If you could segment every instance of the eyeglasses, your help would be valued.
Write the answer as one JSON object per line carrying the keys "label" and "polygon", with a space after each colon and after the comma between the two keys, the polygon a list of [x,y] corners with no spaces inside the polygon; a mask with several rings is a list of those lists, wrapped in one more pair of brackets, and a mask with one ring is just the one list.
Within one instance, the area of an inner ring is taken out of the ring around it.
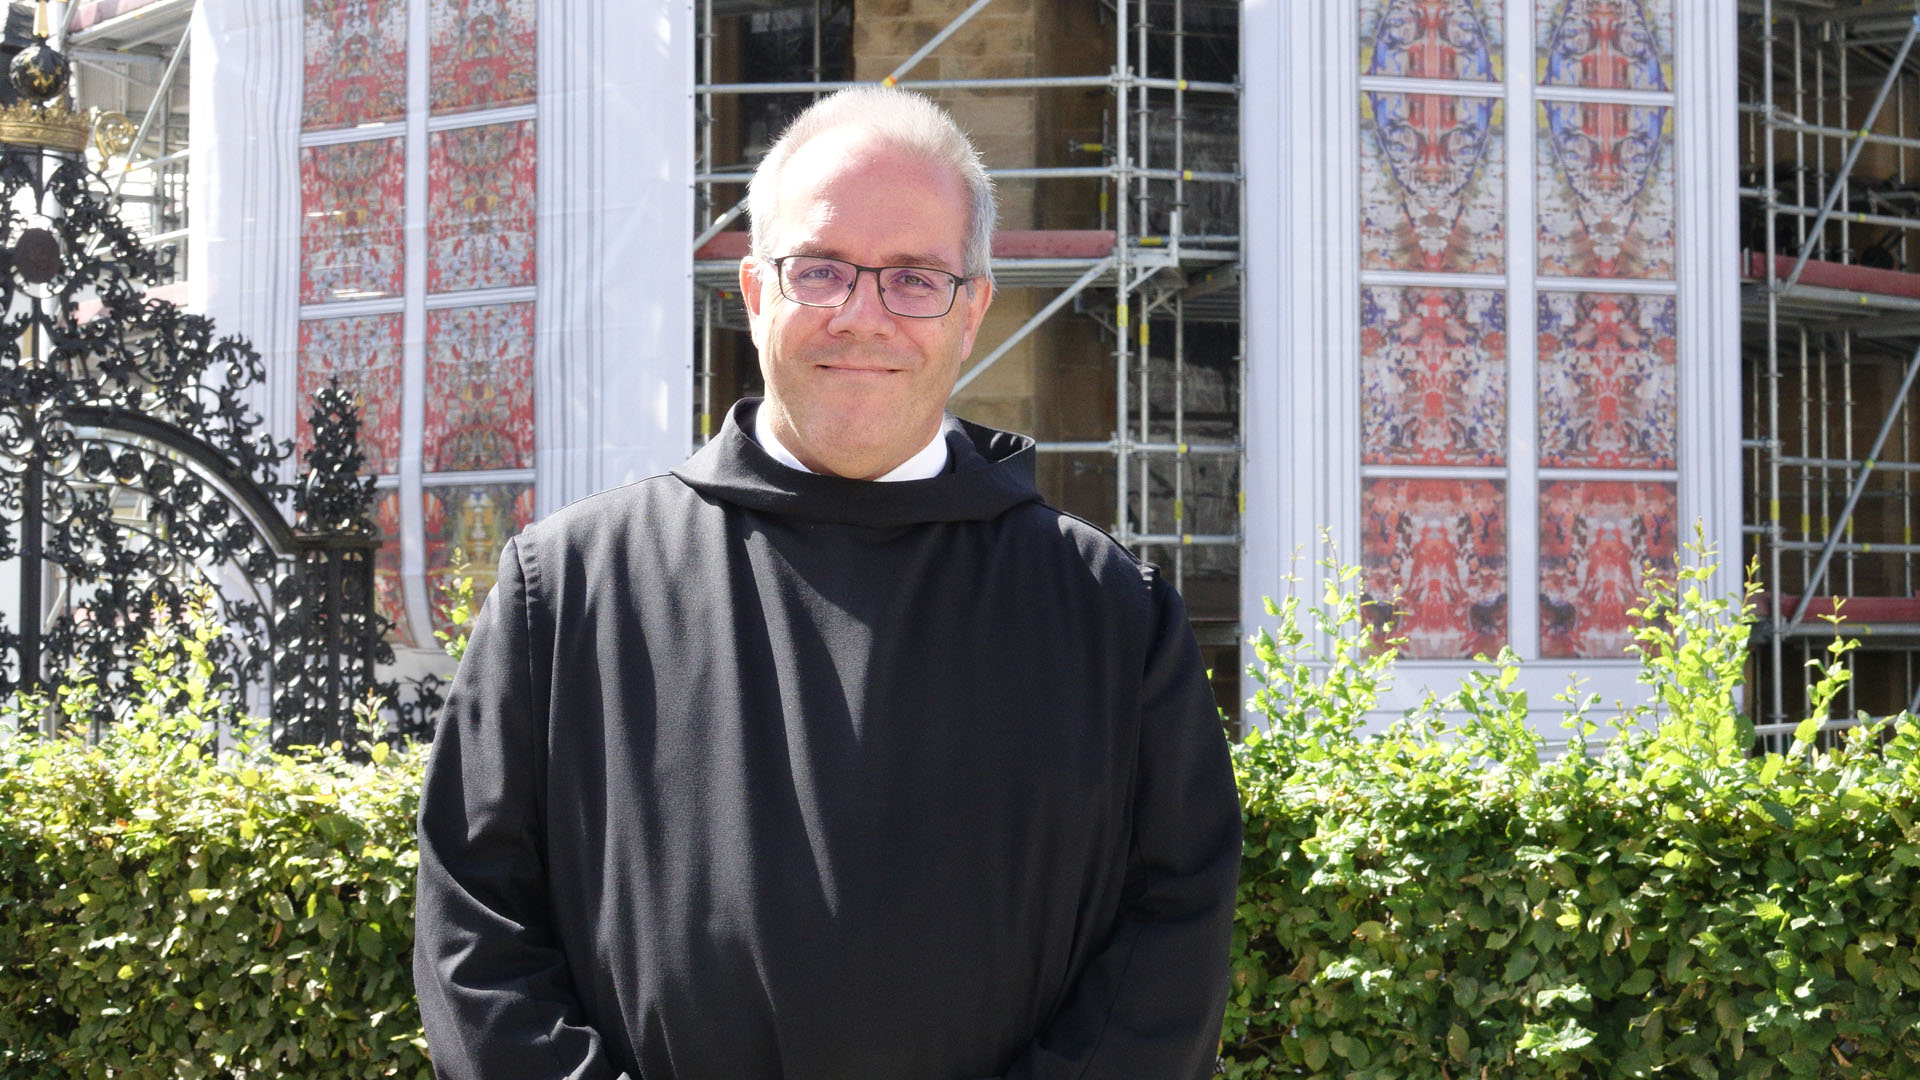
{"label": "eyeglasses", "polygon": [[912,318],[941,318],[951,310],[959,285],[968,278],[940,269],[911,266],[868,267],[838,259],[790,254],[770,260],[776,269],[781,292],[788,300],[802,305],[827,308],[843,306],[857,286],[860,272],[872,272],[876,278],[880,299],[886,310],[897,316]]}

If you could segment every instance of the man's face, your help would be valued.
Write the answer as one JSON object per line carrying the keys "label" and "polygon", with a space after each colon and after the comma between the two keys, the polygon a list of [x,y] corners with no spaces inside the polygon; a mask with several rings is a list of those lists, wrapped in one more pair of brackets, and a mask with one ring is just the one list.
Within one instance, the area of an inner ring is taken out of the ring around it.
{"label": "man's face", "polygon": [[[895,316],[882,305],[874,274],[861,273],[853,293],[840,308],[809,308],[782,296],[775,266],[748,257],[741,264],[741,283],[761,364],[774,433],[801,462],[817,472],[867,479],[883,474],[923,448],[938,431],[946,403],[991,299],[991,287],[984,279],[961,284],[951,311],[940,319]],[[960,178],[936,165],[861,137],[828,132],[800,147],[781,172],[775,219],[767,241],[769,256],[820,255],[868,266],[913,265],[964,273],[964,244],[968,221],[968,198]]]}

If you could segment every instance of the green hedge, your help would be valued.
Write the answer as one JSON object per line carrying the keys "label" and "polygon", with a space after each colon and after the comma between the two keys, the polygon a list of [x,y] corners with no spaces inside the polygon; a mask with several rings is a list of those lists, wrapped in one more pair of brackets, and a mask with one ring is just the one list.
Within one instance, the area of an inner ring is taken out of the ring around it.
{"label": "green hedge", "polygon": [[[1288,599],[1260,644],[1266,731],[1234,749],[1247,812],[1247,845],[1223,1056],[1230,1077],[1917,1076],[1920,1061],[1920,723],[1865,725],[1831,744],[1805,724],[1790,754],[1755,757],[1734,699],[1745,658],[1745,628],[1731,605],[1700,596],[1704,571],[1683,570],[1679,591],[1654,589],[1641,642],[1651,697],[1634,730],[1599,745],[1589,701],[1567,694],[1572,752],[1545,762],[1510,660],[1498,658],[1447,699],[1430,701],[1381,738],[1360,738],[1358,727],[1392,673],[1392,654],[1371,645],[1349,569],[1316,607]],[[0,747],[0,1077],[429,1077],[409,975],[415,809],[422,755],[366,743],[287,757],[243,744],[210,753],[211,732],[233,723],[210,686],[204,646],[219,630],[192,610],[147,644],[139,694],[106,740],[18,738]],[[16,705],[23,718],[49,707],[85,716],[93,691],[79,679],[53,702]],[[1837,644],[1813,695],[1823,711],[1845,681],[1844,644]]]}
{"label": "green hedge", "polygon": [[[197,609],[147,643],[130,716],[95,747],[79,739],[15,738],[0,754],[0,1077],[22,1078],[430,1077],[410,976],[414,816],[421,771],[418,756],[367,743],[359,756],[330,749],[288,756],[242,746],[214,755],[206,751],[214,732],[233,723],[210,686],[204,646],[218,632]],[[84,717],[92,689],[79,680],[51,706]],[[31,721],[41,702],[17,707]]]}
{"label": "green hedge", "polygon": [[[1259,640],[1265,686],[1255,701],[1270,727],[1235,749],[1246,812],[1246,842],[1224,1056],[1233,1077],[1920,1077],[1920,726],[1909,716],[1830,737],[1804,722],[1789,753],[1752,756],[1753,736],[1736,705],[1748,628],[1733,604],[1702,595],[1706,570],[1682,569],[1678,586],[1653,584],[1638,642],[1653,705],[1634,712],[1625,731],[1596,747],[1591,698],[1564,694],[1572,749],[1544,764],[1511,656],[1495,659],[1446,700],[1430,700],[1383,737],[1361,739],[1356,725],[1391,675],[1392,656],[1370,647],[1352,571],[1335,571],[1323,605],[1307,616],[1297,599],[1272,609],[1281,629]],[[1836,643],[1814,686],[1815,715],[1823,715],[1846,680],[1845,643]]]}

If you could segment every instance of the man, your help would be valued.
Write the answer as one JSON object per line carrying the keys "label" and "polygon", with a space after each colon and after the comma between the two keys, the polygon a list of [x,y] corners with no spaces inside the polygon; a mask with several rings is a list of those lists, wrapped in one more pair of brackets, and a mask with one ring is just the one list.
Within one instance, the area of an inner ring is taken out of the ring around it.
{"label": "man", "polygon": [[421,805],[416,980],[436,1069],[448,1078],[624,1077],[630,1080],[955,1080],[1086,1077],[1180,1080],[1211,1075],[1223,1005],[1241,826],[1223,739],[1182,604],[1164,580],[1097,529],[1042,504],[1032,484],[1032,441],[945,417],[943,409],[991,299],[992,189],[972,147],[942,111],[902,90],[855,89],[824,99],[796,121],[762,163],[751,186],[753,248],[740,273],[768,396],[736,405],[720,435],[679,470],[585,500],[528,529],[507,548],[437,735]]}

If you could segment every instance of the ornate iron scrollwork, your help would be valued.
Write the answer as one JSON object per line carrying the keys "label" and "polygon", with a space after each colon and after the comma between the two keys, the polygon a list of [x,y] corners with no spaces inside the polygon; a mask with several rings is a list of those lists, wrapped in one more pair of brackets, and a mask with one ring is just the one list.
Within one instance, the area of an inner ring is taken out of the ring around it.
{"label": "ornate iron scrollwork", "polygon": [[[78,157],[0,145],[0,555],[20,568],[19,628],[0,627],[0,693],[39,685],[77,667],[100,684],[98,725],[108,722],[129,681],[133,647],[157,618],[205,581],[215,586],[230,633],[215,658],[237,696],[270,685],[271,715],[280,741],[326,741],[351,732],[351,707],[375,685],[374,665],[392,658],[374,600],[373,564],[379,536],[371,518],[372,479],[361,475],[357,408],[337,386],[321,391],[314,411],[315,448],[297,485],[279,479],[291,445],[271,437],[246,397],[266,376],[260,356],[242,338],[218,335],[211,321],[141,293],[162,274],[159,262],[117,216],[112,197]],[[299,527],[289,526],[283,510],[291,506]]]}

